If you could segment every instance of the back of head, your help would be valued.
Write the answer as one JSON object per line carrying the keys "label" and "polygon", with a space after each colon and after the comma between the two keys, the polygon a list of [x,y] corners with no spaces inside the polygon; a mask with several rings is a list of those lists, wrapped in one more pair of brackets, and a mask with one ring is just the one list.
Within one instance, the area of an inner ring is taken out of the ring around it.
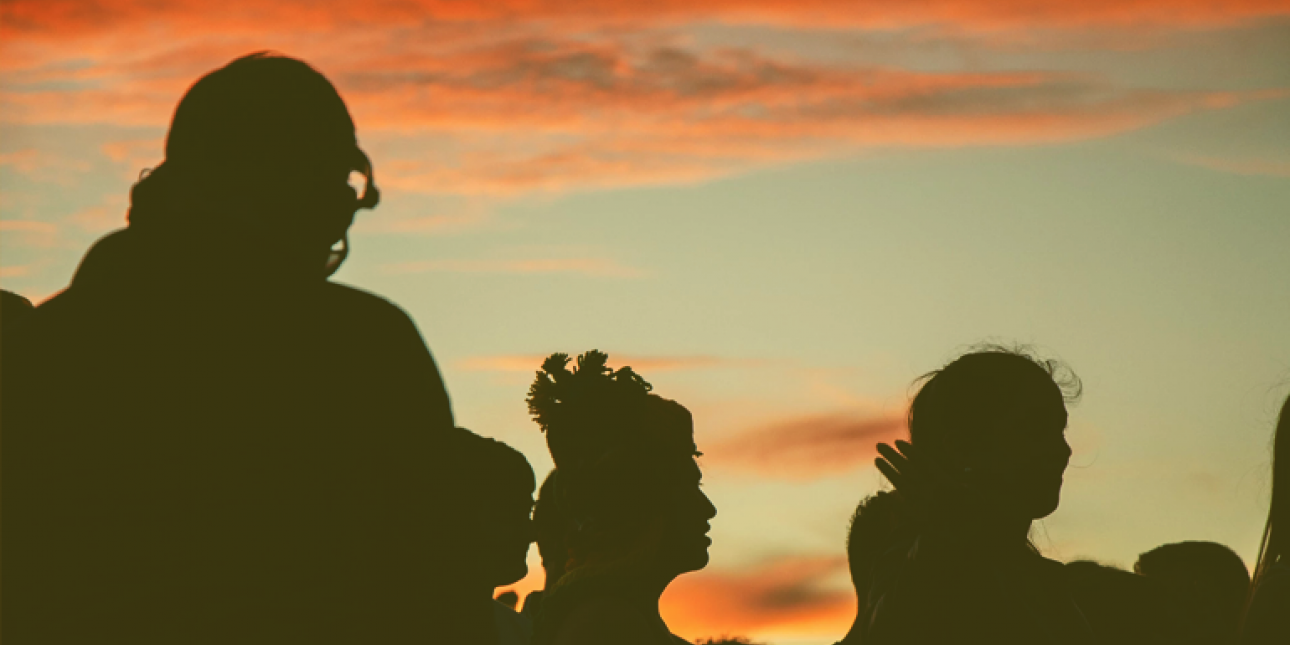
{"label": "back of head", "polygon": [[439,552],[444,572],[462,586],[474,585],[488,589],[518,581],[527,573],[526,555],[532,540],[531,510],[535,481],[532,469],[523,455],[506,444],[461,428],[453,428],[438,437],[436,460],[437,477],[441,480],[437,513],[441,521],[440,543],[428,546]]}
{"label": "back of head", "polygon": [[869,591],[873,569],[879,558],[888,551],[912,540],[917,531],[903,499],[894,491],[880,491],[860,501],[851,519],[847,537],[848,561],[851,577],[862,603]]}
{"label": "back of head", "polygon": [[8,291],[0,290],[0,330],[8,331],[15,328],[29,317],[34,311],[34,307],[30,301],[21,295]]}
{"label": "back of head", "polygon": [[1250,584],[1250,575],[1240,557],[1228,547],[1213,542],[1189,541],[1160,546],[1139,556],[1134,569],[1140,574],[1160,582],[1178,603],[1193,633],[1204,633],[1208,642],[1225,642],[1236,635],[1242,610]]}
{"label": "back of head", "polygon": [[374,206],[378,197],[372,185],[362,200],[348,183],[351,171],[370,173],[369,163],[357,145],[354,124],[340,95],[323,75],[299,60],[263,52],[242,57],[210,73],[193,85],[179,103],[167,138],[165,162],[141,179],[132,192],[131,227],[173,238],[182,237],[224,245],[267,245],[276,254],[302,253],[325,258],[332,244],[343,238],[357,208]]}

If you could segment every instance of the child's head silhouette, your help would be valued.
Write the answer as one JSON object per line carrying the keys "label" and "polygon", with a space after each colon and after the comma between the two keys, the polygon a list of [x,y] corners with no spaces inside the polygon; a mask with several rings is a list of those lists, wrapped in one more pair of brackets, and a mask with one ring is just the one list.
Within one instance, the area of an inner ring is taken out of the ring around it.
{"label": "child's head silhouette", "polygon": [[457,427],[440,438],[440,475],[443,479],[444,493],[442,543],[434,546],[442,551],[446,579],[450,579],[464,591],[478,590],[490,599],[493,588],[517,582],[527,574],[527,553],[534,537],[531,519],[535,481],[532,469],[523,455],[506,444]]}

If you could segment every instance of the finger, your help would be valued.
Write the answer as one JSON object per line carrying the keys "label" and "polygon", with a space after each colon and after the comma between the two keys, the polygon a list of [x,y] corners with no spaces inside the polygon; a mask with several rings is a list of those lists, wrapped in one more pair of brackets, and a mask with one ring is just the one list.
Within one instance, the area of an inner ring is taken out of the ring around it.
{"label": "finger", "polygon": [[886,451],[880,449],[880,453],[885,457],[903,473],[909,477],[921,479],[935,475],[929,471],[933,470],[912,446],[906,442],[897,440],[895,450],[885,445]]}
{"label": "finger", "polygon": [[888,461],[882,458],[877,458],[874,460],[877,468],[892,484],[897,490],[901,489],[905,481],[897,469],[892,466]]}
{"label": "finger", "polygon": [[902,440],[895,440],[893,443],[898,451],[910,459],[917,459],[920,451],[909,442]]}
{"label": "finger", "polygon": [[883,443],[877,444],[877,451],[894,467],[901,472],[905,472],[909,466],[909,460],[898,451]]}

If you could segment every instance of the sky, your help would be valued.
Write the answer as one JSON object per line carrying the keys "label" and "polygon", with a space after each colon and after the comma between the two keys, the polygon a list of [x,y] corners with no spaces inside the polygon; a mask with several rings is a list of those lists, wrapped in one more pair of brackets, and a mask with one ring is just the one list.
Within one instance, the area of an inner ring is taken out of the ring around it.
{"label": "sky", "polygon": [[[913,380],[982,341],[1026,344],[1067,363],[1085,382],[1067,434],[1075,450],[1059,510],[1036,526],[1039,548],[1055,559],[1091,558],[1129,568],[1138,554],[1168,541],[1211,540],[1227,544],[1252,564],[1267,506],[1270,429],[1290,379],[1290,0],[925,0],[895,3],[762,0],[599,2],[399,0],[261,2],[4,0],[0,5],[0,286],[41,302],[64,287],[89,244],[125,223],[129,188],[141,170],[161,162],[165,130],[177,100],[194,80],[240,55],[269,49],[304,59],[331,78],[349,105],[384,196],[378,210],[359,214],[349,259],[334,279],[389,297],[413,315],[444,373],[459,424],[517,447],[543,478],[551,465],[542,436],[525,411],[524,394],[544,354],[602,349],[693,410],[707,493],[718,508],[708,569],[678,578],[662,599],[668,625],[686,638],[736,634],[779,645],[828,644],[845,634],[855,610],[843,550],[848,518],[858,500],[886,485],[872,465],[875,443],[901,437]],[[520,592],[542,585],[536,547]]]}

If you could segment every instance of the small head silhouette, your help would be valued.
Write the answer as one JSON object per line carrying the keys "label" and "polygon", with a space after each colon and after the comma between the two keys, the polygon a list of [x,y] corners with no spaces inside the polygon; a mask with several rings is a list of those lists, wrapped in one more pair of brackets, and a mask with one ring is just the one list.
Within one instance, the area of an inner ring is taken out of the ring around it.
{"label": "small head silhouette", "polygon": [[1179,614],[1188,621],[1188,632],[1204,636],[1196,642],[1227,643],[1237,635],[1241,615],[1251,581],[1249,572],[1240,557],[1228,547],[1213,542],[1190,541],[1163,545],[1140,555],[1134,567],[1136,573],[1158,581],[1182,610]]}
{"label": "small head silhouette", "polygon": [[445,569],[455,584],[467,591],[473,588],[489,590],[516,582],[527,574],[527,552],[533,540],[531,517],[535,479],[531,468],[523,455],[504,443],[458,428],[442,437],[438,459],[449,497],[444,503],[443,544],[433,545],[442,551]]}
{"label": "small head silhouette", "polygon": [[1001,512],[1013,517],[1036,519],[1049,515],[1058,507],[1063,475],[1072,452],[1064,436],[1067,423],[1066,401],[1079,397],[1079,379],[1061,364],[1052,360],[1041,360],[1024,351],[989,345],[960,357],[943,368],[923,376],[924,382],[911,404],[909,415],[910,441],[962,475],[985,493]]}
{"label": "small head silhouette", "polygon": [[545,433],[558,474],[559,501],[577,528],[570,536],[569,547],[574,561],[632,553],[632,558],[647,563],[661,575],[677,575],[702,568],[708,563],[709,521],[717,512],[701,489],[692,417],[682,405],[650,393],[651,386],[628,367],[614,370],[607,366],[608,355],[593,350],[579,357],[575,370],[568,369],[569,356],[555,353],[545,361],[530,390],[529,409]]}
{"label": "small head silhouette", "polygon": [[[346,234],[357,209],[374,207],[380,199],[366,155],[358,148],[354,124],[339,93],[324,76],[300,60],[263,52],[242,57],[206,75],[190,88],[177,107],[166,142],[166,160],[139,181],[131,193],[130,227],[193,244],[205,243],[229,251],[239,261],[265,263],[287,270],[326,276],[335,270],[347,252]],[[362,196],[350,183],[352,172],[365,176]]]}
{"label": "small head silhouette", "polygon": [[880,491],[863,499],[858,505],[850,521],[847,537],[848,562],[852,580],[862,605],[870,589],[874,566],[882,555],[891,549],[907,543],[915,537],[917,530],[902,498],[896,491]]}
{"label": "small head silhouette", "polygon": [[21,295],[8,291],[0,290],[0,330],[8,331],[15,328],[24,321],[34,312],[34,307],[30,301]]}

